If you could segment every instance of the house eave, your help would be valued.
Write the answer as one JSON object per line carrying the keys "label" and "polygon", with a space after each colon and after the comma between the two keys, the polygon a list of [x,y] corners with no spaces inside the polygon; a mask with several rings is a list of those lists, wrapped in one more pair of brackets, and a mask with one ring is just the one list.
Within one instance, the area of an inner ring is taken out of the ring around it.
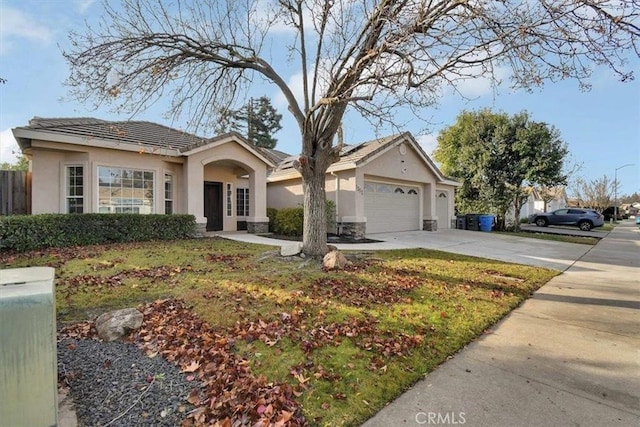
{"label": "house eave", "polygon": [[143,144],[134,144],[121,142],[114,140],[100,138],[89,136],[77,136],[52,132],[48,132],[41,130],[36,130],[21,128],[15,128],[11,131],[22,149],[26,148],[34,140],[39,140],[70,144],[81,146],[119,150],[121,151],[140,152],[165,156],[180,157],[184,155],[177,150],[151,146]]}

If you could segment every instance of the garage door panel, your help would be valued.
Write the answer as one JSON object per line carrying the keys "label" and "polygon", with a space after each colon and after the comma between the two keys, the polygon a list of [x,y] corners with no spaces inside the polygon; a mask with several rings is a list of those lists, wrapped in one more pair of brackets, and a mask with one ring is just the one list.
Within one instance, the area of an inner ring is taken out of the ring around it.
{"label": "garage door panel", "polygon": [[[368,188],[378,190],[365,192],[364,199],[365,215],[367,218],[367,233],[391,232],[396,231],[407,231],[420,229],[420,198],[417,191],[417,188],[413,188],[413,194],[409,194],[407,190],[403,193],[393,193],[393,186],[389,186],[390,192],[381,192],[386,189],[379,184],[369,183]],[[413,187],[402,186],[406,190]]]}

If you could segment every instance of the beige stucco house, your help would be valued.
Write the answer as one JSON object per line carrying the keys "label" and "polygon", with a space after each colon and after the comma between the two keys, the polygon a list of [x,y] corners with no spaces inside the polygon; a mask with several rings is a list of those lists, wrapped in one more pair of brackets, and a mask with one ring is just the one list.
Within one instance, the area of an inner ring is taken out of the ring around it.
{"label": "beige stucco house", "polygon": [[246,227],[251,233],[266,232],[268,228],[266,189],[267,171],[275,166],[277,159],[272,153],[249,144],[239,134],[231,133],[208,139],[203,138],[153,123],[141,121],[112,122],[90,118],[55,119],[35,118],[26,126],[12,129],[22,151],[31,160],[32,182],[32,213],[155,213],[160,214],[183,213],[193,214],[201,227],[214,231],[221,230],[230,231]]}
{"label": "beige stucco house", "polygon": [[[296,157],[254,146],[237,133],[230,133],[207,139],[157,124],[143,121],[112,122],[91,118],[36,118],[27,126],[14,128],[13,133],[21,149],[31,161],[32,181],[32,213],[119,213],[162,214],[185,213],[194,215],[201,228],[211,231],[233,231],[245,229],[252,233],[268,232],[267,207],[280,208],[302,205],[302,187],[300,174],[291,166]],[[408,132],[342,148],[340,160],[328,169],[325,185],[327,198],[335,202],[337,232],[358,238],[370,233],[449,228],[454,214],[454,191],[458,183],[445,177]]]}
{"label": "beige stucco house", "polygon": [[[407,132],[401,134],[343,147],[340,160],[329,167],[325,182],[327,198],[335,202],[336,212],[337,233],[359,237],[373,233],[416,230],[431,230],[450,228],[454,215],[454,192],[459,183],[445,177],[412,136]],[[269,175],[267,201],[268,207],[278,209],[302,204],[303,198],[301,176],[293,167],[294,156],[282,161]]]}

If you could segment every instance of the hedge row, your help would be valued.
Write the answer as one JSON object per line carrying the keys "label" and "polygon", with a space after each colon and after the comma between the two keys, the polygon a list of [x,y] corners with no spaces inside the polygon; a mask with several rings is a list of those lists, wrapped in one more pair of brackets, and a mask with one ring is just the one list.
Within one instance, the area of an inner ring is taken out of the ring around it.
{"label": "hedge row", "polygon": [[21,252],[50,247],[63,247],[126,242],[157,240],[168,240],[193,237],[196,229],[195,217],[191,215],[150,215],[128,214],[44,214],[42,215],[25,215],[0,217],[0,250],[12,250]]}

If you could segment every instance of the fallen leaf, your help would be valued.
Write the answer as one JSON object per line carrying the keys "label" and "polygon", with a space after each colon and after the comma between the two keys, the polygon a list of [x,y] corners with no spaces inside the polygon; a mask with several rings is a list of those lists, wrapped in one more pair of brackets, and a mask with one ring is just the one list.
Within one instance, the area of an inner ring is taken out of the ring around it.
{"label": "fallen leaf", "polygon": [[192,361],[188,366],[183,366],[182,369],[183,372],[194,372],[200,367],[200,363],[196,361]]}

